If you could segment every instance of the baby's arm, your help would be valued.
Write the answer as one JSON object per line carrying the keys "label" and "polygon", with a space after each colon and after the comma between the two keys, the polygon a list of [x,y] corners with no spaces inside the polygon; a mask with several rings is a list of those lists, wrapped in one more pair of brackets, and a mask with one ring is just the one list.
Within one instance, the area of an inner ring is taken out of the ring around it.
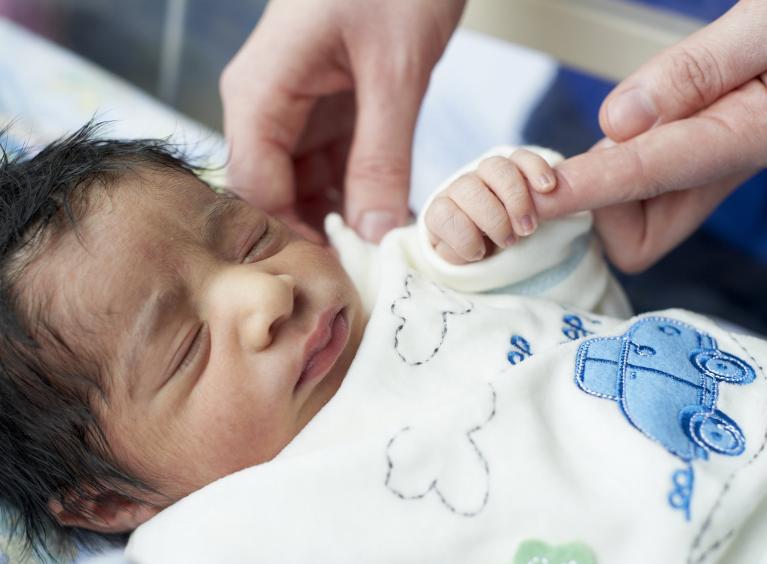
{"label": "baby's arm", "polygon": [[537,216],[529,191],[548,192],[556,188],[556,176],[551,166],[540,154],[524,149],[518,149],[509,156],[491,156],[480,161],[476,169],[460,176],[434,198],[425,213],[425,222],[431,243],[438,254],[449,263],[457,264],[478,261],[494,250],[492,246],[504,248],[514,244],[520,238],[531,234],[537,229]]}

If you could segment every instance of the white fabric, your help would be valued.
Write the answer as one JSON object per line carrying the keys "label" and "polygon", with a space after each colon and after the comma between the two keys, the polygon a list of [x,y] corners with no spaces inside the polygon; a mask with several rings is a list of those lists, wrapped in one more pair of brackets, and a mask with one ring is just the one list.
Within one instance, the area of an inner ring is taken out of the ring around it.
{"label": "white fabric", "polygon": [[[220,479],[165,510],[133,533],[126,554],[132,562],[386,563],[480,563],[543,562],[565,543],[578,542],[584,549],[567,561],[574,563],[716,562],[726,551],[740,550],[738,558],[754,558],[761,530],[751,518],[767,488],[767,456],[762,456],[767,425],[767,383],[758,359],[767,359],[767,344],[755,339],[730,335],[703,318],[678,310],[661,314],[692,324],[713,336],[721,349],[748,360],[758,374],[749,386],[719,385],[718,407],[738,422],[747,440],[746,452],[739,456],[710,455],[708,460],[694,460],[695,482],[688,520],[668,503],[671,477],[686,464],[632,426],[616,401],[587,394],[574,383],[577,350],[584,339],[570,340],[575,316],[588,334],[620,335],[633,323],[586,312],[590,309],[626,315],[625,301],[591,243],[565,279],[554,277],[544,284],[527,262],[550,252],[564,259],[545,267],[546,271],[566,261],[572,240],[556,238],[556,232],[578,237],[574,223],[588,231],[588,222],[580,219],[551,223],[552,239],[533,237],[493,258],[506,266],[470,267],[482,281],[493,275],[496,288],[520,288],[540,296],[461,292],[450,288],[452,269],[441,269],[440,285],[419,270],[428,251],[414,226],[388,235],[378,250],[359,241],[336,217],[327,222],[328,233],[372,311],[359,351],[338,393],[275,460]],[[548,544],[553,553],[528,555],[533,538]],[[567,306],[546,298],[557,294],[559,287],[568,287]],[[736,548],[731,542],[736,537],[744,539]],[[535,252],[536,240],[547,243]]]}

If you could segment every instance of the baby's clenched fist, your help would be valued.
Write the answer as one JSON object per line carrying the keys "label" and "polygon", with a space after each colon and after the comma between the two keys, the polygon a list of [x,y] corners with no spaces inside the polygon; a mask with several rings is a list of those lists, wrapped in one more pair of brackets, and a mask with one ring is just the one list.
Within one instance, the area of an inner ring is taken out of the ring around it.
{"label": "baby's clenched fist", "polygon": [[450,263],[459,264],[480,260],[493,250],[492,244],[503,249],[510,246],[519,238],[532,234],[537,227],[537,216],[529,191],[534,190],[541,193],[549,192],[556,187],[556,176],[552,168],[543,157],[529,150],[519,149],[508,157],[494,156],[482,160],[475,171],[462,175],[435,197],[425,214],[425,223],[430,235],[431,242],[438,254]]}

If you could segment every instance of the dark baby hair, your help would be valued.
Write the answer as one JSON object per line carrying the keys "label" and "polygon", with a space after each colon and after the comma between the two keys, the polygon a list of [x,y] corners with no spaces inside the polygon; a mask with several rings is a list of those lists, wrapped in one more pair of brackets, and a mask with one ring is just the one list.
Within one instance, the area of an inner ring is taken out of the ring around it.
{"label": "dark baby hair", "polygon": [[[10,520],[16,535],[23,535],[29,549],[47,551],[45,547],[92,544],[103,538],[79,529],[61,527],[48,510],[48,500],[58,500],[64,508],[82,513],[87,510],[87,501],[96,501],[100,493],[129,485],[131,491],[148,491],[148,487],[119,469],[111,460],[110,451],[91,407],[91,398],[103,393],[102,380],[94,364],[76,354],[63,334],[46,320],[45,304],[22,300],[18,280],[26,265],[46,247],[45,241],[77,228],[77,221],[87,210],[87,196],[95,186],[107,190],[126,174],[146,169],[194,175],[193,167],[179,154],[178,147],[161,140],[112,140],[98,138],[102,125],[90,122],[73,134],[50,144],[32,158],[0,149],[0,507],[11,509]],[[5,132],[0,132],[0,145],[4,145]]]}

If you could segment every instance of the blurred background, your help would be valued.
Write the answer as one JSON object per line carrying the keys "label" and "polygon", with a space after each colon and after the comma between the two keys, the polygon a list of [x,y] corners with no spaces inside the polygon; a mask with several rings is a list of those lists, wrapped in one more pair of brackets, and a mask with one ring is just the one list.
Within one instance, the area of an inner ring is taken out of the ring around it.
{"label": "blurred background", "polygon": [[0,16],[5,17],[116,74],[191,117],[214,129],[221,130],[221,106],[218,94],[218,77],[227,61],[235,54],[257,22],[266,4],[266,0],[0,0]]}
{"label": "blurred background", "polygon": [[[218,80],[220,73],[254,28],[266,6],[266,0],[0,0],[0,121],[32,125],[14,128],[41,142],[74,128],[93,115],[103,115],[119,123],[114,135],[164,136],[167,131],[190,130],[199,121],[203,139],[217,138],[222,127]],[[463,29],[455,35],[433,75],[416,132],[411,204],[418,211],[429,192],[454,170],[495,145],[529,143],[555,148],[568,157],[586,150],[601,137],[597,117],[600,103],[615,83],[579,68],[564,66],[544,53]],[[759,333],[767,334],[767,304],[761,291],[767,281],[767,177],[763,172],[735,192],[689,240],[642,275],[621,278],[637,311],[682,307],[717,316]],[[727,11],[737,0],[501,0],[504,6],[528,7],[529,12],[558,4],[566,10],[581,8],[609,15],[616,6],[642,16],[665,14],[695,28]],[[71,59],[37,45],[35,38],[2,26],[4,20],[47,39],[120,78],[111,78]],[[565,19],[563,29],[530,30],[529,17],[503,18],[520,22],[518,33],[531,35],[530,46],[542,35],[566,36],[572,22]],[[596,48],[591,59],[626,58],[630,52]],[[492,0],[470,0],[468,10],[490,4]]]}

